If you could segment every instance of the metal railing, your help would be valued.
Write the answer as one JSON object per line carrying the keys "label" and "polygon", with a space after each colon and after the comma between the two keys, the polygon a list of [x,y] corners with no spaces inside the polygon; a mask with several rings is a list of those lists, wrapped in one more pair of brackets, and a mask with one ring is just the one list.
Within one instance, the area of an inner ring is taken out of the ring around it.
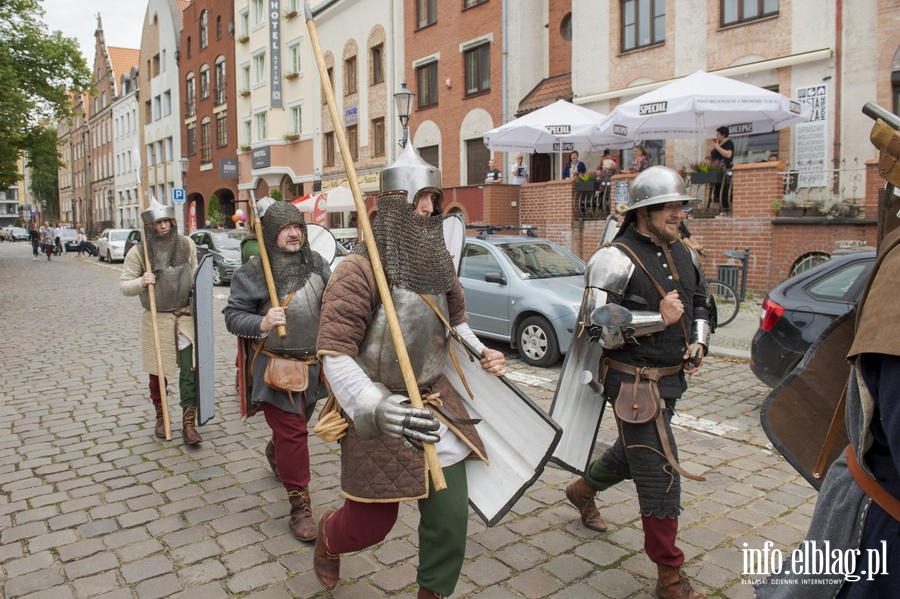
{"label": "metal railing", "polygon": [[790,170],[783,172],[783,191],[785,195],[789,194],[796,195],[800,201],[810,205],[827,196],[838,197],[851,204],[861,204],[865,197],[865,190],[866,168],[855,158],[851,163],[844,159],[839,169],[826,168],[821,162],[816,163],[812,162],[800,163],[792,165]]}

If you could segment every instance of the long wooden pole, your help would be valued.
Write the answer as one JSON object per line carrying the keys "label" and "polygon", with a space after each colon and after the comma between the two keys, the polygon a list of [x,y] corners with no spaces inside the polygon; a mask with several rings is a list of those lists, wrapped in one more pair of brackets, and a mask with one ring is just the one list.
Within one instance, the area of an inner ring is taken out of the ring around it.
{"label": "long wooden pole", "polygon": [[[424,408],[398,319],[364,202],[345,132],[326,67],[309,3],[305,0],[304,5],[305,17],[322,84],[337,140],[354,200],[360,226],[369,255],[387,321],[411,404],[416,408]],[[435,488],[438,492],[447,488],[445,480],[434,445],[427,442],[424,446],[425,459]]]}
{"label": "long wooden pole", "polygon": [[[257,239],[259,248],[259,252],[267,288],[269,294],[272,307],[279,307],[279,301],[275,284],[264,239],[261,217],[257,210],[257,206],[253,189],[249,194],[249,201],[251,209],[253,213],[253,226]],[[286,329],[285,325],[279,325],[277,329],[280,339],[286,338]]]}

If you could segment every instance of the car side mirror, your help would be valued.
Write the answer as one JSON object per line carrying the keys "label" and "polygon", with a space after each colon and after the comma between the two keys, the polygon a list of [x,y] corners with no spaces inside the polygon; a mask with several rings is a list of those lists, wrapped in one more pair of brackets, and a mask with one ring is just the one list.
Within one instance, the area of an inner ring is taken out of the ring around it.
{"label": "car side mirror", "polygon": [[506,279],[501,272],[490,272],[485,274],[484,282],[493,283],[497,283],[503,285],[507,283]]}

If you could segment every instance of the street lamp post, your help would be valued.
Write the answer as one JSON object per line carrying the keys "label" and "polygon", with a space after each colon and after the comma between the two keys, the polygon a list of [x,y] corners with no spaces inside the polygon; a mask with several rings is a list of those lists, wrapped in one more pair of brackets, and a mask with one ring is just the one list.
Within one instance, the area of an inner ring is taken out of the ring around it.
{"label": "street lamp post", "polygon": [[183,154],[179,160],[179,164],[182,177],[182,186],[184,190],[185,198],[185,203],[182,207],[182,217],[179,221],[179,223],[185,221],[184,208],[187,204],[186,200],[187,198],[187,175],[189,167],[189,159]]}
{"label": "street lamp post", "polygon": [[402,89],[394,94],[394,97],[399,119],[403,128],[403,136],[400,142],[400,146],[405,148],[407,142],[409,137],[408,132],[408,125],[411,114],[412,103],[415,94],[407,89],[407,84],[405,81],[400,84]]}

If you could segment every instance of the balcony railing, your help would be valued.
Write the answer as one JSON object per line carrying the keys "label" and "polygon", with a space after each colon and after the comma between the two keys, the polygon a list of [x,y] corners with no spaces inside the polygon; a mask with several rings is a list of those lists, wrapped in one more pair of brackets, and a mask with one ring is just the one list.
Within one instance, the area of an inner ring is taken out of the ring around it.
{"label": "balcony railing", "polygon": [[852,204],[862,204],[865,197],[865,185],[866,169],[855,160],[850,164],[843,160],[839,169],[830,169],[821,164],[806,163],[794,165],[792,169],[783,173],[783,189],[785,194],[796,194],[802,202],[811,203],[825,196],[837,196]]}

